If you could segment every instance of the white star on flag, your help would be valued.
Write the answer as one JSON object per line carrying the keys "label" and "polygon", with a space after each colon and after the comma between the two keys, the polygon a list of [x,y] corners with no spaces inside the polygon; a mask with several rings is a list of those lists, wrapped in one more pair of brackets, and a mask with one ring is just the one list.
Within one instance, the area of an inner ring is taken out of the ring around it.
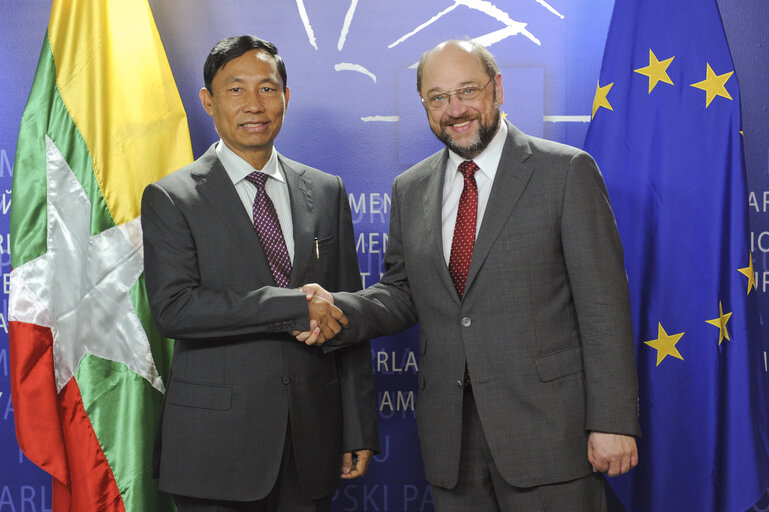
{"label": "white star on flag", "polygon": [[15,269],[11,272],[9,315],[10,320],[50,327],[53,335],[53,352],[57,391],[61,390],[74,375],[81,360],[87,353],[104,359],[122,363],[163,393],[164,387],[153,360],[148,338],[130,300],[129,292],[143,271],[143,251],[139,218],[91,236],[90,231],[91,202],[67,162],[52,140],[46,136],[47,198],[47,252]]}

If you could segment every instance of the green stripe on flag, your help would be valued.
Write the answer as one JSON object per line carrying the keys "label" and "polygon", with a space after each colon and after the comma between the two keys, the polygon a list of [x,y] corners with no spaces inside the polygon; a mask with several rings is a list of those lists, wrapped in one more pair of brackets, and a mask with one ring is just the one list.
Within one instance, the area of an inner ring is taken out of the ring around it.
{"label": "green stripe on flag", "polygon": [[94,176],[91,158],[87,147],[79,131],[73,122],[56,86],[56,69],[48,39],[46,35],[28,102],[21,120],[14,167],[17,171],[13,178],[13,200],[11,205],[10,226],[14,235],[11,239],[11,250],[12,266],[16,268],[46,252],[46,212],[46,165],[45,134],[49,137],[61,151],[91,201],[91,235],[96,234],[115,226]]}
{"label": "green stripe on flag", "polygon": [[163,395],[153,388],[148,381],[135,373],[122,364],[102,359],[89,354],[83,358],[75,375],[81,394],[85,410],[92,424],[117,483],[126,511],[173,510],[173,502],[170,495],[160,492],[157,487],[158,481],[151,478],[151,465],[157,417],[152,412],[160,409]]}

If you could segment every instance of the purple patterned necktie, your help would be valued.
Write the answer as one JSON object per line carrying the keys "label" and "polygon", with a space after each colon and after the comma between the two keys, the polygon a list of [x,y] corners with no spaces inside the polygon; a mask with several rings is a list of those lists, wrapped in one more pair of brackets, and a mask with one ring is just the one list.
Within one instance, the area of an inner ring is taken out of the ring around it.
{"label": "purple patterned necktie", "polygon": [[255,185],[257,190],[253,205],[253,220],[255,229],[266,256],[277,286],[288,288],[292,266],[275,208],[265,189],[265,185],[268,175],[258,171],[247,175],[246,179]]}

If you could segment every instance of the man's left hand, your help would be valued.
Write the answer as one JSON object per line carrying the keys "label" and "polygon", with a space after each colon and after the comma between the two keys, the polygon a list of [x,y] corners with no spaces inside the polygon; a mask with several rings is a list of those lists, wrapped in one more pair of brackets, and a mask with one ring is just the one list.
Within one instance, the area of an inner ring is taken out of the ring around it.
{"label": "man's left hand", "polygon": [[599,432],[591,432],[588,441],[588,460],[592,465],[594,471],[605,473],[610,478],[627,472],[638,464],[638,453],[635,438],[631,436]]}
{"label": "man's left hand", "polygon": [[370,462],[373,456],[373,451],[367,449],[365,450],[358,450],[351,452],[344,453],[343,457],[343,461],[341,469],[341,478],[346,479],[353,479],[364,475],[367,471]]}

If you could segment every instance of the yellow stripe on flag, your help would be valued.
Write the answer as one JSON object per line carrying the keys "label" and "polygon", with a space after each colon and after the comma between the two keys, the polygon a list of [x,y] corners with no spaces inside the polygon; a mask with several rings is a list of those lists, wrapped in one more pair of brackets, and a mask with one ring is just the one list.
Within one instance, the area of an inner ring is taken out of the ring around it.
{"label": "yellow stripe on flag", "polygon": [[147,1],[108,0],[90,1],[58,1],[53,4],[49,26],[49,39],[57,70],[57,84],[62,98],[75,124],[85,140],[92,158],[95,176],[115,223],[119,225],[136,218],[140,213],[140,198],[146,185],[190,162],[192,155],[185,113]]}

